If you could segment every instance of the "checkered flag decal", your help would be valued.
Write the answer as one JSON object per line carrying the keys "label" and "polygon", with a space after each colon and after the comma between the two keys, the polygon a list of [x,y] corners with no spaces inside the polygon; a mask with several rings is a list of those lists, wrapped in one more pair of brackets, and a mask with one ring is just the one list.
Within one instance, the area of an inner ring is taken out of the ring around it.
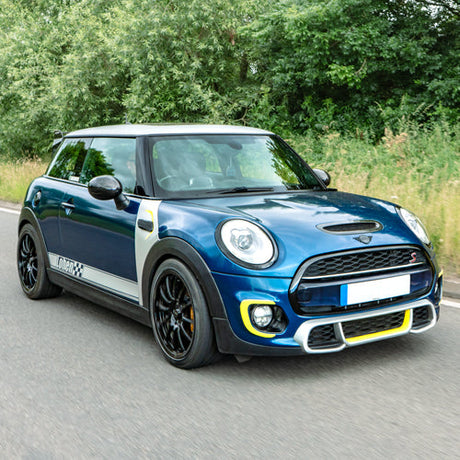
{"label": "checkered flag decal", "polygon": [[82,277],[84,266],[83,264],[78,262],[74,262],[73,271],[73,275],[77,277]]}

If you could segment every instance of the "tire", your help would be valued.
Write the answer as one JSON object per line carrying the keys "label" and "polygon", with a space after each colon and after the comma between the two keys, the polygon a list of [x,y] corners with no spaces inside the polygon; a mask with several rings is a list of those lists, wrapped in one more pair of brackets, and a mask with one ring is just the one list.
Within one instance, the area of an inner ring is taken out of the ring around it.
{"label": "tire", "polygon": [[36,230],[31,224],[27,223],[22,228],[19,234],[17,249],[17,267],[22,289],[27,296],[32,299],[39,299],[55,297],[62,292],[62,288],[51,283],[48,278],[46,271],[45,258],[39,236]]}
{"label": "tire", "polygon": [[176,259],[168,259],[159,265],[152,282],[150,292],[150,312],[154,336],[161,349],[164,356],[170,363],[179,368],[188,369],[204,366],[214,361],[218,356],[211,319],[205,297],[198,281],[192,273],[183,263]]}

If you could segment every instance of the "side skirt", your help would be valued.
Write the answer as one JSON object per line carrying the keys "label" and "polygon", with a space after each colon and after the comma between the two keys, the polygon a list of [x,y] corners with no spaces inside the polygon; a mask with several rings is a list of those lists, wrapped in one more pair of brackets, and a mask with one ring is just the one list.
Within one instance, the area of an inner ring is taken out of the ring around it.
{"label": "side skirt", "polygon": [[143,324],[147,326],[151,327],[150,315],[148,310],[131,301],[122,298],[109,292],[81,281],[77,281],[50,268],[46,271],[51,282],[67,290],[72,293],[104,307]]}

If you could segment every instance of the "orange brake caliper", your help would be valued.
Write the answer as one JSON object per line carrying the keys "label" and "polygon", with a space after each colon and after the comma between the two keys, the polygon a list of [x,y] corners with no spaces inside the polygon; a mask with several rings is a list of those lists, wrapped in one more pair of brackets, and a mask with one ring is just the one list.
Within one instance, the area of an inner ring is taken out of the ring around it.
{"label": "orange brake caliper", "polygon": [[190,326],[191,332],[195,331],[194,330],[194,312],[193,307],[194,306],[190,307],[190,318],[192,321],[191,325]]}

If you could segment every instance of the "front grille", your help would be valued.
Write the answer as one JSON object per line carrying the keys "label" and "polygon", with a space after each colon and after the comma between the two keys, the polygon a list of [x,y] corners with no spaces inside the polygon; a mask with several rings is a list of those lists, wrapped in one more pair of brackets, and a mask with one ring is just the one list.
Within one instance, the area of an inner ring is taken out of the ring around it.
{"label": "front grille", "polygon": [[437,315],[434,304],[420,300],[409,303],[404,306],[391,307],[381,311],[355,313],[315,319],[305,321],[297,330],[294,337],[307,353],[326,353],[341,350],[348,346],[354,346],[373,341],[407,334],[411,332],[418,333],[427,330],[435,325]]}
{"label": "front grille", "polygon": [[[302,315],[312,315],[335,314],[347,311],[360,311],[371,308],[381,307],[414,299],[428,293],[433,286],[433,269],[428,258],[420,247],[412,246],[392,246],[357,250],[325,255],[308,260],[300,267],[294,280],[295,290],[290,291],[291,304],[296,313]],[[341,286],[352,283],[375,280],[390,276],[405,275],[410,275],[410,293],[351,305],[342,300]]]}
{"label": "front grille", "polygon": [[302,276],[303,279],[329,277],[332,275],[345,275],[350,273],[369,272],[373,272],[386,269],[427,264],[426,258],[424,254],[420,249],[404,247],[405,248],[397,248],[357,252],[347,253],[338,255],[326,256],[316,260],[307,266]]}
{"label": "front grille", "polygon": [[395,329],[401,326],[404,320],[405,311],[400,312],[352,321],[342,323],[343,332],[346,338],[351,338],[375,333]]}

